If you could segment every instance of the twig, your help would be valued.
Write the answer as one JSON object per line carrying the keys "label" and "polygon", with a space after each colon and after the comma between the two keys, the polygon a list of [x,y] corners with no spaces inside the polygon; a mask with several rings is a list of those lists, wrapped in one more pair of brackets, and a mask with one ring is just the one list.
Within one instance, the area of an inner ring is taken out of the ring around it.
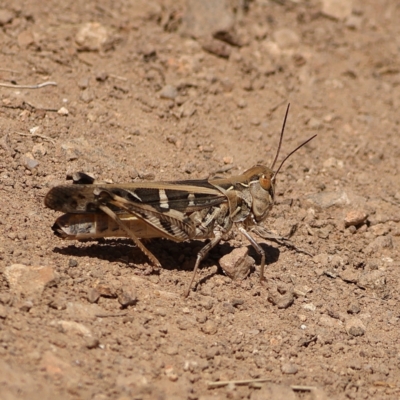
{"label": "twig", "polygon": [[124,77],[113,74],[109,74],[110,77],[115,79],[123,81],[127,81],[128,79]]}
{"label": "twig", "polygon": [[397,387],[396,385],[388,382],[382,381],[374,381],[373,384],[374,386],[387,387],[392,388],[392,389]]}
{"label": "twig", "polygon": [[47,136],[36,133],[28,134],[29,133],[18,132],[16,131],[15,133],[21,136],[34,137],[38,137],[49,141],[53,144],[55,144],[55,141],[51,138]]}
{"label": "twig", "polygon": [[122,317],[127,315],[128,314],[126,311],[125,313],[113,314],[95,314],[96,317],[100,318],[117,317]]}
{"label": "twig", "polygon": [[22,73],[21,72],[14,70],[6,68],[0,68],[0,71],[13,73],[18,74]]}
{"label": "twig", "polygon": [[0,87],[10,88],[25,89],[39,89],[46,86],[57,86],[57,83],[52,81],[48,81],[35,85],[20,85],[16,84],[0,83]]}
{"label": "twig", "polygon": [[295,385],[290,385],[290,388],[294,391],[311,391],[316,390],[316,388],[315,386],[311,386]]}
{"label": "twig", "polygon": [[246,385],[254,383],[260,383],[269,382],[272,380],[270,379],[264,379],[260,378],[261,379],[236,380],[228,381],[218,381],[210,382],[212,381],[207,382],[207,388],[210,388],[209,389],[222,387],[230,385]]}
{"label": "twig", "polygon": [[[210,382],[212,381],[207,382],[207,385],[208,389],[217,388],[226,386],[231,385],[246,385],[256,383],[260,383],[271,382],[271,379],[260,378],[260,379],[237,380],[227,381],[218,381]],[[290,385],[290,388],[294,391],[312,391],[316,389],[316,387],[314,386],[292,385]]]}

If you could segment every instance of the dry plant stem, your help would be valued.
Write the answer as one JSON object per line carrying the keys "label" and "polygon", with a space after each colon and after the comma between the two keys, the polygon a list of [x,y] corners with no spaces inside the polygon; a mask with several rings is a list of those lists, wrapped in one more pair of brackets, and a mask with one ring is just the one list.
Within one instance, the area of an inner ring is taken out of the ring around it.
{"label": "dry plant stem", "polygon": [[207,386],[209,389],[222,387],[227,386],[231,384],[236,385],[246,385],[254,383],[261,383],[268,382],[272,381],[269,379],[265,379],[262,378],[258,379],[239,380],[225,381],[216,381],[210,382],[212,381],[207,382]]}
{"label": "dry plant stem", "polygon": [[0,71],[4,72],[8,72],[16,74],[20,74],[21,72],[19,71],[6,68],[0,68]]}
{"label": "dry plant stem", "polygon": [[14,132],[17,134],[21,136],[34,137],[38,137],[51,142],[53,144],[55,144],[55,141],[49,137],[47,136],[35,133],[31,134],[19,132]]}
{"label": "dry plant stem", "polygon": [[[209,389],[227,386],[230,385],[247,385],[255,383],[260,383],[271,382],[271,379],[265,379],[261,378],[259,379],[238,380],[226,381],[219,381],[209,382],[208,381],[207,386]],[[292,385],[290,385],[290,388],[295,391],[311,391],[316,389],[316,387],[314,386]]]}
{"label": "dry plant stem", "polygon": [[10,88],[23,89],[39,89],[48,86],[57,86],[57,83],[52,81],[48,81],[39,84],[33,85],[20,85],[16,84],[0,83],[0,87]]}
{"label": "dry plant stem", "polygon": [[117,317],[122,317],[127,315],[129,313],[125,312],[127,313],[113,314],[96,314],[94,315],[98,318],[102,318]]}
{"label": "dry plant stem", "polygon": [[127,81],[128,79],[124,77],[112,74],[108,75],[112,78],[123,81]]}
{"label": "dry plant stem", "polygon": [[316,390],[316,388],[315,386],[311,386],[295,385],[291,385],[290,388],[294,391],[311,391]]}

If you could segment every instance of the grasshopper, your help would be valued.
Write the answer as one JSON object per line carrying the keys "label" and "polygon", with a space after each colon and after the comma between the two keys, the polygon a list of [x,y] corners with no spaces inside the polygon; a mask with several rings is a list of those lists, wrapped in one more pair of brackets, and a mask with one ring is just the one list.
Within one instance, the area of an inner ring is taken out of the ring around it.
{"label": "grasshopper", "polygon": [[185,292],[185,297],[189,295],[198,267],[209,251],[225,238],[234,226],[243,234],[261,257],[260,274],[260,283],[264,278],[265,252],[250,234],[251,230],[263,237],[259,224],[265,220],[274,203],[276,178],[285,161],[299,149],[313,139],[316,135],[307,140],[286,156],[274,173],[274,168],[279,155],[289,109],[288,104],[282,128],[277,152],[271,167],[257,165],[247,170],[243,174],[226,178],[161,182],[140,182],[121,184],[109,184],[93,183],[93,179],[83,174],[83,183],[58,186],[51,189],[45,197],[45,205],[51,209],[67,213],[57,219],[53,226],[54,233],[64,239],[93,239],[107,237],[129,237],[157,267],[161,267],[160,262],[144,245],[140,239],[146,239],[160,237],[179,242],[197,239],[211,239],[198,253],[191,280]]}

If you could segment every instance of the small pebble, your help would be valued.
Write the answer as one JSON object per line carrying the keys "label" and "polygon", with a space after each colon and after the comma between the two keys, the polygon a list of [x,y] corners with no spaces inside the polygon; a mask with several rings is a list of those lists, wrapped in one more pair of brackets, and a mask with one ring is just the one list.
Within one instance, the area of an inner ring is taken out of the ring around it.
{"label": "small pebble", "polygon": [[88,103],[89,103],[94,100],[94,96],[93,92],[89,89],[88,88],[84,90],[83,90],[80,95],[80,98],[83,102]]}
{"label": "small pebble", "polygon": [[48,304],[49,306],[50,307],[57,310],[62,310],[66,309],[66,302],[64,298],[60,297],[56,297],[56,298],[51,299]]}
{"label": "small pebble", "polygon": [[351,15],[352,11],[352,1],[348,0],[322,0],[322,13],[327,16],[334,19],[343,20],[347,17]]}
{"label": "small pebble", "polygon": [[165,349],[165,353],[169,355],[173,356],[178,354],[178,348],[176,346],[172,345],[173,346],[169,346]]}
{"label": "small pebble", "polygon": [[323,125],[323,124],[319,119],[312,117],[311,117],[307,123],[307,126],[311,129],[316,130],[320,129]]}
{"label": "small pebble", "polygon": [[346,22],[345,23],[346,27],[353,30],[357,30],[361,29],[362,25],[363,19],[361,16],[351,15],[346,18]]}
{"label": "small pebble", "polygon": [[170,329],[168,324],[166,324],[161,326],[160,326],[158,330],[160,330],[158,331],[165,335],[168,333],[169,329]]}
{"label": "small pebble", "polygon": [[273,37],[275,41],[281,49],[283,49],[297,46],[299,44],[300,40],[299,35],[295,32],[292,30],[287,28],[283,28],[274,32]]}
{"label": "small pebble", "polygon": [[237,102],[237,107],[242,109],[246,107],[247,107],[247,102],[243,99],[238,99]]}
{"label": "small pebble", "polygon": [[29,153],[27,153],[27,154],[21,157],[21,164],[30,171],[34,170],[39,164],[39,162],[33,158],[33,156]]}
{"label": "small pebble", "polygon": [[5,319],[7,317],[8,313],[7,308],[3,305],[0,304],[0,317],[1,319]]}
{"label": "small pebble", "polygon": [[333,168],[333,167],[342,169],[344,166],[344,162],[334,157],[330,157],[323,162],[323,166],[326,168]]}
{"label": "small pebble", "polygon": [[360,210],[352,210],[347,213],[347,214],[344,220],[345,226],[346,227],[352,226],[356,226],[356,227],[362,224],[366,221],[367,217],[367,215],[364,211]]}
{"label": "small pebble", "polygon": [[202,41],[202,48],[206,51],[222,58],[229,58],[229,57],[231,53],[231,47],[225,43],[221,41],[211,38]]}
{"label": "small pebble", "polygon": [[211,335],[213,335],[217,333],[217,327],[216,323],[211,320],[207,320],[201,328],[204,333]]}
{"label": "small pebble", "polygon": [[14,13],[11,11],[5,9],[1,9],[0,12],[0,26],[6,25],[7,23],[11,22],[14,17]]}
{"label": "small pebble", "polygon": [[24,312],[28,312],[33,306],[33,302],[28,300],[26,301],[25,301],[19,305],[19,309]]}
{"label": "small pebble", "polygon": [[170,144],[175,144],[177,143],[177,139],[176,136],[172,135],[170,135],[166,137],[167,142],[172,143]]}
{"label": "small pebble", "polygon": [[73,267],[77,267],[78,265],[78,264],[77,260],[70,258],[72,259],[69,259],[68,263],[68,267],[73,268]]}
{"label": "small pebble", "polygon": [[90,303],[96,303],[100,297],[100,293],[94,288],[90,288],[87,293],[87,298]]}
{"label": "small pebble", "polygon": [[308,304],[305,304],[301,307],[304,309],[308,311],[314,312],[316,310],[316,306],[315,305],[311,303],[306,303]]}
{"label": "small pebble", "polygon": [[198,314],[196,317],[197,322],[201,324],[205,323],[207,320],[207,316],[204,314]]}
{"label": "small pebble", "polygon": [[95,337],[90,336],[85,338],[85,344],[86,348],[91,349],[93,349],[99,346],[99,339]]}
{"label": "small pebble", "polygon": [[234,87],[234,83],[228,78],[222,78],[221,81],[221,85],[223,88],[225,92],[230,92],[232,91]]}
{"label": "small pebble", "polygon": [[359,272],[349,267],[344,270],[340,271],[339,274],[340,277],[343,281],[351,283],[356,283],[358,279],[359,276]]}
{"label": "small pebble", "polygon": [[214,359],[214,357],[219,355],[220,353],[219,348],[214,346],[210,348],[206,351],[206,358],[207,360]]}
{"label": "small pebble", "polygon": [[60,115],[67,116],[69,113],[68,109],[66,107],[62,107],[56,112]]}
{"label": "small pebble", "polygon": [[381,290],[382,289],[386,286],[386,277],[384,272],[379,270],[373,270],[364,273],[360,275],[357,281],[357,284],[360,288],[365,289]]}
{"label": "small pebble", "polygon": [[109,76],[107,72],[103,71],[96,73],[96,80],[99,82],[104,82],[108,79],[108,75]]}
{"label": "small pebble", "polygon": [[165,375],[167,376],[170,381],[174,382],[178,380],[178,376],[175,371],[173,366],[169,365],[167,367],[166,365],[164,372],[165,370]]}
{"label": "small pebble", "polygon": [[274,288],[270,287],[268,293],[268,299],[271,303],[275,305],[280,309],[285,309],[289,307],[293,304],[294,300],[294,293],[293,288]]}
{"label": "small pebble", "polygon": [[84,89],[88,88],[89,84],[89,78],[87,77],[83,77],[78,80],[77,84],[80,89]]}
{"label": "small pebble", "polygon": [[281,369],[282,373],[287,374],[295,374],[298,372],[298,368],[296,365],[289,363],[284,363],[286,364],[282,364]]}
{"label": "small pebble", "polygon": [[232,164],[233,162],[233,157],[231,156],[225,156],[227,157],[223,157],[223,160],[224,164]]}
{"label": "small pebble", "polygon": [[34,43],[36,38],[34,33],[30,30],[26,30],[19,33],[19,35],[17,37],[17,41],[20,47],[27,47],[32,44]]}
{"label": "small pebble", "polygon": [[81,27],[75,37],[75,40],[81,50],[92,51],[99,51],[106,42],[108,38],[107,30],[104,26],[97,22],[88,22]]}
{"label": "small pebble", "polygon": [[236,307],[244,304],[244,300],[242,299],[232,299],[231,303],[233,307]]}
{"label": "small pebble", "polygon": [[145,180],[154,180],[155,178],[155,174],[152,172],[143,172],[139,174],[140,178],[144,179]]}
{"label": "small pebble", "polygon": [[101,282],[97,284],[95,289],[100,293],[100,296],[113,298],[117,297],[115,288],[110,284],[109,283]]}
{"label": "small pebble", "polygon": [[235,249],[230,253],[222,257],[219,261],[221,267],[227,276],[228,276],[233,280],[242,280],[247,277],[252,267],[255,263],[255,261],[252,257],[248,256],[248,247],[241,247]]}
{"label": "small pebble", "polygon": [[44,156],[45,154],[46,156],[47,151],[43,144],[41,143],[37,143],[39,144],[35,144],[32,148],[32,153],[34,156],[39,158]]}
{"label": "small pebble", "polygon": [[191,328],[192,326],[190,322],[188,320],[184,319],[179,319],[177,322],[177,327],[181,330],[187,330]]}
{"label": "small pebble", "polygon": [[353,225],[349,226],[348,230],[351,234],[355,234],[357,232],[357,228]]}
{"label": "small pebble", "polygon": [[134,305],[137,303],[137,298],[135,290],[131,288],[125,288],[118,296],[118,301],[121,305],[123,308]]}
{"label": "small pebble", "polygon": [[207,297],[200,300],[200,304],[204,309],[209,311],[210,310],[213,308],[214,304],[214,302],[212,298],[208,297],[207,299]]}
{"label": "small pebble", "polygon": [[320,326],[330,328],[335,328],[341,331],[343,324],[341,320],[331,317],[327,315],[322,315],[319,320],[318,322]]}
{"label": "small pebble", "polygon": [[154,311],[155,315],[159,316],[164,317],[167,315],[166,310],[163,308],[156,308]]}
{"label": "small pebble", "polygon": [[178,95],[178,91],[176,87],[171,85],[165,85],[161,90],[159,93],[160,97],[161,98],[174,100]]}
{"label": "small pebble", "polygon": [[358,318],[354,317],[350,318],[346,321],[345,326],[346,332],[350,335],[357,337],[358,336],[362,336],[365,334],[366,328],[362,321]]}
{"label": "small pebble", "polygon": [[355,303],[350,303],[347,309],[347,312],[350,314],[357,314],[361,312],[359,304]]}

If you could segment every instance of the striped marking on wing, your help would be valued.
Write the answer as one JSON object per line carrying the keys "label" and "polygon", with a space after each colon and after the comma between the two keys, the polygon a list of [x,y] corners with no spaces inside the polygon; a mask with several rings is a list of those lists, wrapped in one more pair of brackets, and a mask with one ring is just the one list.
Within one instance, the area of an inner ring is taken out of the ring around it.
{"label": "striped marking on wing", "polygon": [[194,222],[183,213],[172,209],[161,212],[147,204],[143,204],[139,205],[119,197],[115,195],[115,199],[110,201],[111,204],[130,213],[138,218],[142,219],[146,223],[150,225],[161,233],[160,236],[165,237],[171,240],[179,242],[193,238],[196,230]]}
{"label": "striped marking on wing", "polygon": [[190,180],[186,181],[166,182],[146,182],[123,184],[88,184],[66,185],[57,186],[51,189],[47,194],[44,201],[48,208],[66,213],[80,213],[95,212],[98,208],[97,197],[93,194],[96,189],[104,190],[121,197],[134,203],[145,204],[149,204],[161,211],[171,209],[175,209],[179,211],[195,211],[207,206],[217,205],[224,201],[224,195],[214,186],[206,180]]}

